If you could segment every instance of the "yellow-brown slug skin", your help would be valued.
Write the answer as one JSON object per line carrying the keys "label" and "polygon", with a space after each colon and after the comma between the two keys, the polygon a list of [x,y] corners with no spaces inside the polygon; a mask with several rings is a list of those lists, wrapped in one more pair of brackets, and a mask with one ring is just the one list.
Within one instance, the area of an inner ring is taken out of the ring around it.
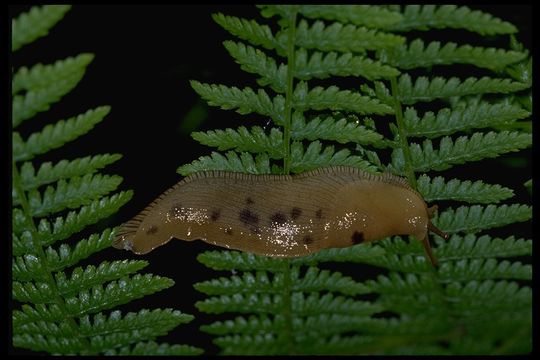
{"label": "yellow-brown slug skin", "polygon": [[421,196],[409,186],[404,179],[388,174],[379,175],[364,172],[353,167],[337,166],[319,169],[297,175],[256,175],[218,171],[196,173],[184,179],[163,194],[132,220],[123,225],[114,243],[114,247],[130,250],[137,254],[144,254],[174,238],[190,241],[199,239],[214,245],[270,256],[291,257],[305,255],[327,248],[347,247],[362,242],[369,242],[393,235],[414,235],[418,240],[427,242],[428,225],[432,227],[426,205]]}

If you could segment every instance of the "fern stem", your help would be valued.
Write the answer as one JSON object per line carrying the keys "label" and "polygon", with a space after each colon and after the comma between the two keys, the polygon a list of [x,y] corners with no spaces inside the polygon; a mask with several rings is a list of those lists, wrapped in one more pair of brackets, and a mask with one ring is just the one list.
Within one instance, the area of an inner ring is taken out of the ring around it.
{"label": "fern stem", "polygon": [[405,161],[405,174],[409,181],[409,182],[414,189],[417,189],[417,183],[414,171],[412,159],[406,133],[405,126],[403,118],[403,112],[401,102],[398,100],[400,95],[397,84],[397,78],[395,77],[390,78],[391,84],[391,89],[393,98],[395,102],[394,106],[396,122],[398,130],[398,134],[401,148],[403,152]]}
{"label": "fern stem", "polygon": [[287,84],[285,102],[285,111],[284,134],[284,174],[289,174],[291,158],[290,151],[292,106],[292,102],[294,87],[294,81],[295,47],[296,25],[296,11],[293,10],[288,22],[288,26],[287,63]]}
{"label": "fern stem", "polygon": [[[64,300],[61,296],[52,273],[46,256],[41,243],[36,226],[30,211],[27,198],[22,186],[22,183],[18,169],[15,162],[12,162],[13,187],[16,191],[29,228],[30,229],[33,248],[35,253],[39,259],[44,269],[44,273],[47,284],[54,294],[54,301],[64,314],[69,314],[65,304]],[[67,316],[65,320],[78,339],[82,342],[85,349],[90,349],[91,345],[87,338],[80,333],[78,324],[72,316]]]}
{"label": "fern stem", "polygon": [[[290,152],[292,113],[294,86],[295,43],[296,29],[296,23],[297,11],[293,9],[288,20],[287,69],[287,84],[285,102],[284,143],[284,174],[289,174],[290,170],[291,156]],[[283,297],[283,314],[285,326],[283,334],[286,344],[286,354],[294,355],[292,318],[291,287],[291,261],[287,258],[284,262],[284,269],[283,274],[284,278]]]}

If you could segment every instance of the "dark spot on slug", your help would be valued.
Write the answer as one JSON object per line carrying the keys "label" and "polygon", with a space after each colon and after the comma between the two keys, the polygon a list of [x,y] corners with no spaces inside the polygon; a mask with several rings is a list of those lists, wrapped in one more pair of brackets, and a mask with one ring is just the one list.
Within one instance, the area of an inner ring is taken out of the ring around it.
{"label": "dark spot on slug", "polygon": [[317,219],[322,219],[322,209],[318,209],[315,214]]}
{"label": "dark spot on slug", "polygon": [[276,212],[275,214],[270,217],[271,223],[275,223],[279,225],[280,225],[284,224],[287,220],[286,215],[280,212]]}
{"label": "dark spot on slug", "polygon": [[210,217],[211,221],[215,222],[216,221],[220,218],[221,212],[220,210],[213,210]]}
{"label": "dark spot on slug", "polygon": [[233,231],[232,228],[226,228],[225,231],[226,234],[229,235],[233,235]]}
{"label": "dark spot on slug", "polygon": [[312,244],[314,240],[313,239],[312,237],[308,235],[303,238],[303,243],[307,245]]}
{"label": "dark spot on slug", "polygon": [[364,236],[362,232],[356,231],[355,231],[352,236],[352,240],[353,244],[358,244],[363,242],[364,240]]}
{"label": "dark spot on slug", "polygon": [[182,206],[180,203],[176,203],[169,211],[169,215],[173,217],[175,217],[180,216],[182,208]]}
{"label": "dark spot on slug", "polygon": [[249,205],[253,204],[254,202],[251,197],[247,197],[246,200],[246,204]]}
{"label": "dark spot on slug", "polygon": [[296,220],[297,219],[301,216],[302,212],[302,210],[301,209],[297,207],[293,207],[291,211],[291,216],[292,220]]}
{"label": "dark spot on slug", "polygon": [[154,225],[152,225],[146,232],[146,234],[150,235],[154,234],[158,232],[158,227]]}
{"label": "dark spot on slug", "polygon": [[239,218],[245,225],[249,225],[253,226],[258,224],[259,222],[259,216],[255,213],[248,209],[243,209],[239,214]]}

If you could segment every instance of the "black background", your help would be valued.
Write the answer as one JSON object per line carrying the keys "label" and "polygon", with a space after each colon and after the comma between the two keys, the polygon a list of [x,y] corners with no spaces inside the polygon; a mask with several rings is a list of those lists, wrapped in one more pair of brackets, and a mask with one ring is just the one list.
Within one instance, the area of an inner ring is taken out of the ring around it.
{"label": "black background", "polygon": [[[242,116],[236,113],[206,106],[189,85],[189,79],[229,85],[256,87],[254,76],[244,73],[223,48],[222,41],[234,38],[211,19],[211,14],[218,12],[248,18],[260,18],[255,6],[187,6],[101,6],[77,5],[50,31],[50,35],[20,49],[10,57],[10,70],[40,62],[45,64],[84,52],[96,55],[80,85],[49,110],[24,123],[18,130],[24,134],[40,129],[44,124],[67,118],[101,105],[112,105],[112,111],[94,130],[73,143],[38,159],[44,161],[55,161],[105,153],[121,153],[124,158],[105,169],[106,173],[121,175],[124,179],[120,189],[134,189],[135,196],[118,214],[88,229],[85,234],[98,230],[100,226],[116,226],[135,215],[157,196],[182,178],[176,171],[179,166],[210,153],[210,149],[199,145],[189,137],[189,131],[266,124],[262,117],[254,115]],[[173,343],[186,343],[204,348],[209,355],[216,352],[218,348],[211,344],[211,337],[197,330],[200,325],[223,317],[204,315],[195,308],[194,303],[206,297],[194,290],[192,284],[225,274],[209,270],[195,260],[201,251],[219,249],[201,242],[173,241],[142,257],[151,264],[143,271],[175,279],[175,287],[120,307],[125,311],[135,311],[142,308],[171,307],[197,316],[191,324],[180,326],[159,341]],[[504,157],[508,159],[524,158],[525,173],[498,160],[486,160],[480,165],[474,163],[460,166],[454,175],[459,178],[497,183],[516,189],[516,196],[510,202],[526,203],[531,200],[521,184],[531,177],[530,149]],[[490,13],[517,26],[520,31],[516,37],[530,49],[532,6],[470,6]],[[485,46],[507,47],[508,37],[483,38],[478,35],[456,31],[442,32],[442,39],[447,36],[453,41],[474,43]],[[141,257],[111,248],[97,254],[79,265],[94,264],[107,260]],[[347,268],[336,265],[331,268],[344,271],[359,280],[372,275],[368,267],[355,266]],[[505,227],[504,233],[530,237],[530,225]],[[28,10],[30,6],[14,6],[9,8],[10,18]],[[186,117],[192,117],[195,122],[191,125],[185,122]],[[433,32],[434,38],[441,39],[441,33]],[[429,37],[432,35],[418,32],[417,36]]]}

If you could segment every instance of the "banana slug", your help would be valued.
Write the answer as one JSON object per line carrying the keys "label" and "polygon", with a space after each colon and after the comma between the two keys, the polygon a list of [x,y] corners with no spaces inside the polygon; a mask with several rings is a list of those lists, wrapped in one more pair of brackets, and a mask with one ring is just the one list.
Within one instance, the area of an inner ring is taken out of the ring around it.
{"label": "banana slug", "polygon": [[411,188],[405,179],[389,174],[371,174],[352,167],[336,166],[311,171],[296,175],[257,175],[218,171],[199,172],[188,176],[165,192],[149,205],[140,213],[121,227],[113,244],[115,248],[129,250],[137,254],[145,254],[175,238],[191,241],[199,239],[211,244],[268,256],[290,257],[307,255],[325,248],[346,247],[395,235],[412,235],[423,243],[426,253],[433,265],[438,264],[429,244],[428,229],[445,238],[449,237],[429,222],[437,206],[428,208],[421,195]]}

